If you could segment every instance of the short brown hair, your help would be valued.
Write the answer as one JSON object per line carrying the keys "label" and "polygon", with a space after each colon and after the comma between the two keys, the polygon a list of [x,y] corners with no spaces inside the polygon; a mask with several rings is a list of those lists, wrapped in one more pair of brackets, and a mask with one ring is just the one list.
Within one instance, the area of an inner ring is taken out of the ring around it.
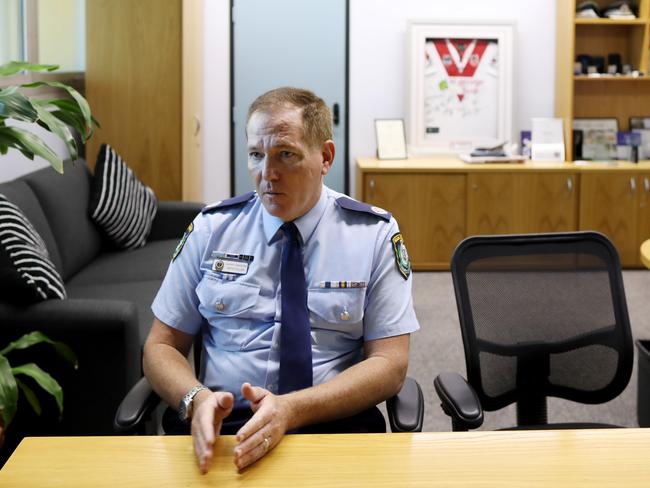
{"label": "short brown hair", "polygon": [[287,106],[291,106],[302,110],[303,129],[305,141],[312,147],[320,147],[324,142],[333,138],[332,123],[332,115],[329,108],[322,99],[309,90],[290,87],[282,87],[267,92],[261,95],[253,102],[249,108],[246,121],[247,126],[252,114],[258,111],[264,112]]}

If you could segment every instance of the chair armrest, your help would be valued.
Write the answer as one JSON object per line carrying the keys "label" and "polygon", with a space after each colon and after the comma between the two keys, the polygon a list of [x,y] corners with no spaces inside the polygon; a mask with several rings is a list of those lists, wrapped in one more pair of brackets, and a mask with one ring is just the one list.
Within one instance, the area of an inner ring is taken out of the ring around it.
{"label": "chair armrest", "polygon": [[423,394],[420,386],[413,378],[407,377],[399,393],[387,400],[387,411],[392,432],[422,432],[424,411],[424,403]]}
{"label": "chair armrest", "polygon": [[61,384],[64,394],[64,407],[62,421],[56,425],[49,435],[107,435],[113,433],[113,418],[118,405],[131,386],[142,376],[140,344],[137,307],[134,303],[125,301],[90,299],[68,299],[64,300],[48,300],[21,308],[0,302],[0,344],[5,345],[26,333],[39,330],[53,340],[64,342],[73,350],[78,359],[79,367],[75,371],[50,348],[15,350],[10,353],[11,363],[35,362]]}
{"label": "chair armrest", "polygon": [[160,201],[158,204],[157,212],[152,225],[151,231],[147,239],[151,241],[166,239],[180,239],[188,226],[202,209],[205,204],[193,202],[169,201]]}
{"label": "chair armrest", "polygon": [[127,394],[119,406],[115,415],[114,422],[114,431],[119,434],[123,434],[144,433],[144,423],[150,416],[161,400],[153,390],[147,379],[144,377],[139,380]]}
{"label": "chair armrest", "polygon": [[437,376],[434,381],[434,387],[442,403],[441,404],[443,411],[452,418],[453,431],[464,431],[477,428],[481,426],[483,422],[483,411],[478,398],[474,390],[462,376],[456,373],[446,372]]}

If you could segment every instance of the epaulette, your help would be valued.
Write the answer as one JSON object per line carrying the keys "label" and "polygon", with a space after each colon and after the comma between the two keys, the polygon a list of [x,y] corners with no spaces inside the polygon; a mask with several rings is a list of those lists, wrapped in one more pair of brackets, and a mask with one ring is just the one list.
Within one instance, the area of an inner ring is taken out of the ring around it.
{"label": "epaulette", "polygon": [[335,202],[341,207],[348,210],[366,213],[370,214],[383,219],[390,222],[391,217],[391,213],[381,208],[364,203],[353,199],[348,197],[339,197]]}
{"label": "epaulette", "polygon": [[228,208],[242,204],[249,201],[254,197],[255,193],[256,192],[252,191],[247,193],[223,200],[212,203],[204,207],[201,212],[203,214],[211,212],[215,210]]}

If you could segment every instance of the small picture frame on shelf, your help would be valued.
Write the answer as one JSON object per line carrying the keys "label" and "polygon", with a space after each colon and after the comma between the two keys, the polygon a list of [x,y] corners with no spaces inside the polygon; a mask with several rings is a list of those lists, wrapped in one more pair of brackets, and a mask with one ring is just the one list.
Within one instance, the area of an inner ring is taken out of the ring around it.
{"label": "small picture frame on shelf", "polygon": [[577,130],[582,131],[582,146],[581,155],[583,160],[606,161],[616,160],[617,155],[616,151],[617,143],[618,121],[614,118],[605,117],[603,118],[577,118],[573,120],[573,131]]}
{"label": "small picture frame on shelf", "polygon": [[378,159],[406,159],[407,155],[404,123],[403,119],[375,119],[375,130],[377,146],[377,155]]}

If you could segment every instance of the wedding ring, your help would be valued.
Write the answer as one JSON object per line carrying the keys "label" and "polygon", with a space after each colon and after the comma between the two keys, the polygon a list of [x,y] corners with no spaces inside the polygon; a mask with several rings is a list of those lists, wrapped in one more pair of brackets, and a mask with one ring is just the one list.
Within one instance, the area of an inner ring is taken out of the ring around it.
{"label": "wedding ring", "polygon": [[264,441],[265,451],[268,451],[270,443],[268,438],[266,437],[265,436]]}

